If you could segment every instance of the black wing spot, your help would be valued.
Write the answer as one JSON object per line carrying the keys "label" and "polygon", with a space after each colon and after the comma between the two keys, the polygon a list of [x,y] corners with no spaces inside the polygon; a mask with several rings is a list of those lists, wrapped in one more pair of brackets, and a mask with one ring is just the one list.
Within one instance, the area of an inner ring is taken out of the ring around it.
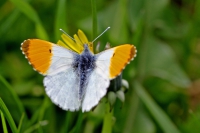
{"label": "black wing spot", "polygon": [[51,49],[49,49],[50,54],[51,53]]}

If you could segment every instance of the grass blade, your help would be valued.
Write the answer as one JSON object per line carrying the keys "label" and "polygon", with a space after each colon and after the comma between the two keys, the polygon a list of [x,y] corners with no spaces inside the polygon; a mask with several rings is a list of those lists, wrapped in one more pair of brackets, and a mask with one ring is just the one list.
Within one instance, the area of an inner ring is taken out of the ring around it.
{"label": "grass blade", "polygon": [[160,126],[162,128],[163,132],[168,133],[180,133],[180,132],[174,124],[170,119],[165,113],[155,102],[145,90],[139,82],[135,82],[134,85],[135,90],[137,94],[141,100],[145,105],[148,109],[154,118]]}
{"label": "grass blade", "polygon": [[[92,19],[93,25],[92,23],[93,27],[92,30],[93,28],[92,38],[95,39],[93,38],[97,37],[97,18],[96,5],[96,0],[91,0],[92,12]],[[92,47],[95,48],[95,46]]]}
{"label": "grass blade", "polygon": [[20,120],[18,127],[18,132],[20,132],[22,125],[25,114],[23,113]]}
{"label": "grass blade", "polygon": [[0,110],[2,122],[3,130],[4,133],[8,133],[8,132],[5,119],[3,114]]}
{"label": "grass blade", "polygon": [[55,33],[55,37],[56,41],[60,38],[60,33],[61,33],[59,29],[61,28],[65,31],[66,31],[68,30],[66,26],[67,22],[66,21],[66,9],[65,11],[66,7],[66,0],[59,0],[58,3],[56,16],[55,23],[55,30],[54,28]]}
{"label": "grass blade", "polygon": [[70,133],[77,133],[81,132],[81,127],[83,120],[83,113],[80,111],[79,110],[78,119],[72,130],[71,129]]}
{"label": "grass blade", "polygon": [[0,31],[0,36],[3,36],[8,30],[15,22],[19,16],[20,12],[16,9],[14,10],[13,11],[1,24]]}
{"label": "grass blade", "polygon": [[42,126],[48,124],[48,122],[43,122],[46,124],[42,124],[42,122],[44,118],[45,112],[49,105],[49,99],[46,94],[42,105],[39,112],[38,121],[39,125],[38,128],[38,132],[42,132],[41,133],[43,132]]}
{"label": "grass blade", "polygon": [[[33,125],[23,132],[26,133],[32,133],[38,129],[43,126],[45,126],[49,123],[48,122],[47,120],[42,120],[44,121],[41,121]],[[44,132],[42,130],[38,130],[37,132],[41,132],[39,131]]]}
{"label": "grass blade", "polygon": [[27,2],[20,0],[10,0],[16,7],[30,19],[35,23],[36,27],[36,32],[39,38],[43,39],[48,40],[48,36],[43,26],[42,25],[37,13],[36,12]]}
{"label": "grass blade", "polygon": [[133,126],[135,123],[137,112],[139,112],[139,107],[141,102],[139,98],[134,91],[133,93],[132,91],[131,97],[131,101],[133,101],[130,105],[130,107],[128,111],[127,112],[127,113],[129,117],[126,118],[125,125],[123,131],[123,133],[125,133],[132,132],[134,127]]}
{"label": "grass blade", "polygon": [[[0,94],[0,97],[5,100],[6,99],[8,101],[13,101],[13,105],[14,103],[13,107],[15,107],[15,112],[17,112],[17,115],[21,116],[22,113],[26,111],[25,110],[19,98],[10,85],[0,74],[0,89],[2,93],[2,94]],[[4,93],[5,94],[7,94],[5,98],[5,95],[1,95]],[[19,117],[18,117],[19,119],[21,118]]]}
{"label": "grass blade", "polygon": [[0,99],[0,108],[2,112],[5,116],[8,122],[13,133],[18,133],[18,131],[14,121],[9,111],[1,98]]}
{"label": "grass blade", "polygon": [[65,133],[68,132],[69,128],[71,125],[70,124],[72,120],[72,117],[73,113],[69,111],[65,113],[68,113],[66,115],[64,125],[66,125],[62,127],[61,132],[61,133]]}

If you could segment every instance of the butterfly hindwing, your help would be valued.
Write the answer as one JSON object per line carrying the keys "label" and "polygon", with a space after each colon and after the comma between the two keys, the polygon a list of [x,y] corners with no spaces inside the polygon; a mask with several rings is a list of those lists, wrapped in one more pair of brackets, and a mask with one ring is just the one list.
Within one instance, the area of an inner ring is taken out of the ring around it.
{"label": "butterfly hindwing", "polygon": [[102,97],[106,94],[107,90],[108,86],[109,88],[110,81],[108,77],[104,76],[104,72],[100,69],[97,67],[96,67],[91,74],[88,80],[88,84],[87,85],[85,94],[82,104],[82,110],[83,112],[91,110],[93,107],[97,105]]}
{"label": "butterfly hindwing", "polygon": [[79,110],[81,102],[81,101],[78,100],[78,94],[79,84],[77,84],[79,81],[79,79],[73,69],[74,68],[71,68],[66,71],[61,72],[53,75],[47,75],[44,79],[44,83],[45,89],[47,94],[54,103],[62,108],[62,109],[67,110],[73,111],[75,110]]}

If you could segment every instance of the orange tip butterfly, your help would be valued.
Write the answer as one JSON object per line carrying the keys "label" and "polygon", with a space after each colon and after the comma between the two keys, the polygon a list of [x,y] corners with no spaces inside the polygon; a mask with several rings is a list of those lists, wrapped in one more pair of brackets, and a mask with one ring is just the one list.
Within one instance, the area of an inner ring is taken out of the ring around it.
{"label": "orange tip butterfly", "polygon": [[70,37],[66,34],[61,35],[63,41],[59,41],[55,44],[47,41],[36,39],[29,39],[24,41],[21,45],[21,49],[23,53],[35,70],[41,74],[45,76],[43,83],[45,87],[45,91],[52,101],[54,103],[64,110],[68,110],[73,111],[78,110],[81,108],[83,112],[89,111],[95,106],[99,103],[100,99],[105,95],[110,84],[110,80],[120,75],[122,71],[125,67],[136,55],[137,50],[134,45],[126,44],[111,48],[94,55],[92,42],[88,42],[87,38],[84,33],[80,30],[78,30],[78,35],[74,34],[74,39]]}

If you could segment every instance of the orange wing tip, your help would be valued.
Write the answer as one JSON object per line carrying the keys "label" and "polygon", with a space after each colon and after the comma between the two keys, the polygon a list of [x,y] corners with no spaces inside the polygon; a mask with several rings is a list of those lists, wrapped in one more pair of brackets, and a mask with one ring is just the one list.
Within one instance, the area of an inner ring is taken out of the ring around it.
{"label": "orange wing tip", "polygon": [[[52,43],[50,42],[45,41],[37,39],[26,39],[28,40],[24,40],[21,44],[21,48],[19,49],[21,49],[23,54],[24,54],[26,59],[27,59],[29,64],[34,68],[32,69],[38,72],[43,75],[46,75],[51,62],[51,60],[52,52],[49,53],[49,50],[52,50]],[[45,52],[44,56],[43,57],[47,58],[47,62],[45,62],[49,64],[45,64],[44,62],[39,61],[41,57],[43,56],[39,57],[41,56],[35,53],[39,53],[41,52]],[[35,61],[38,61],[37,63],[33,62]],[[45,67],[42,66],[44,65]],[[44,49],[41,49],[42,48]],[[41,51],[42,50],[44,51]]]}
{"label": "orange wing tip", "polygon": [[[28,59],[28,58],[23,50],[23,48],[22,48],[25,42],[31,39],[26,39],[28,40],[24,40],[21,44],[21,45],[20,49],[25,56],[26,59]],[[32,65],[31,62],[28,61],[29,65]],[[34,68],[33,69],[34,71],[38,71]]]}
{"label": "orange wing tip", "polygon": [[[137,50],[135,46],[134,45],[134,50],[135,48],[133,59],[132,57],[131,61],[134,60],[134,59],[137,55]],[[129,61],[129,63],[130,63],[130,62]]]}
{"label": "orange wing tip", "polygon": [[[115,78],[120,75],[121,75],[122,72],[128,64],[130,64],[131,61],[135,59],[133,58],[135,58],[137,54],[137,50],[135,46],[134,45],[127,44],[125,44],[124,46],[126,45],[128,48],[128,45],[129,45],[130,48],[125,49],[121,50],[123,49],[119,47],[123,47],[123,45],[120,46],[116,47],[115,51],[112,58],[111,58],[110,73],[110,78],[111,80]],[[121,54],[127,53],[127,50],[130,50],[130,53],[129,58],[127,57],[126,56],[127,60],[123,63],[120,65],[122,66],[114,69],[114,66],[112,69],[112,64],[113,66],[115,65],[120,62],[118,60],[117,62],[117,57],[118,59]],[[116,55],[119,55],[118,56],[118,58],[117,56],[114,57],[115,53],[120,53]],[[120,50],[117,50],[118,49]]]}
{"label": "orange wing tip", "polygon": [[[21,45],[20,49],[21,49],[23,54],[24,54],[26,59],[28,59],[28,58],[23,50],[22,45],[23,47],[24,42],[28,41],[26,40],[31,40],[29,39],[25,40],[21,43]],[[28,61],[29,65],[32,65],[31,62]],[[38,71],[34,68],[33,69],[34,71]]]}
{"label": "orange wing tip", "polygon": [[[23,48],[22,48],[25,41],[27,41],[27,40],[25,40],[21,44],[20,50],[22,51],[23,54],[25,55],[24,51],[23,51]],[[25,58],[26,58],[26,55]],[[29,40],[29,39],[28,39]]]}
{"label": "orange wing tip", "polygon": [[25,43],[25,42],[31,40],[29,39],[25,40],[21,43],[21,45],[20,49],[25,56],[26,60],[27,58],[27,57],[24,51],[23,47],[26,47],[22,45],[26,44]]}

